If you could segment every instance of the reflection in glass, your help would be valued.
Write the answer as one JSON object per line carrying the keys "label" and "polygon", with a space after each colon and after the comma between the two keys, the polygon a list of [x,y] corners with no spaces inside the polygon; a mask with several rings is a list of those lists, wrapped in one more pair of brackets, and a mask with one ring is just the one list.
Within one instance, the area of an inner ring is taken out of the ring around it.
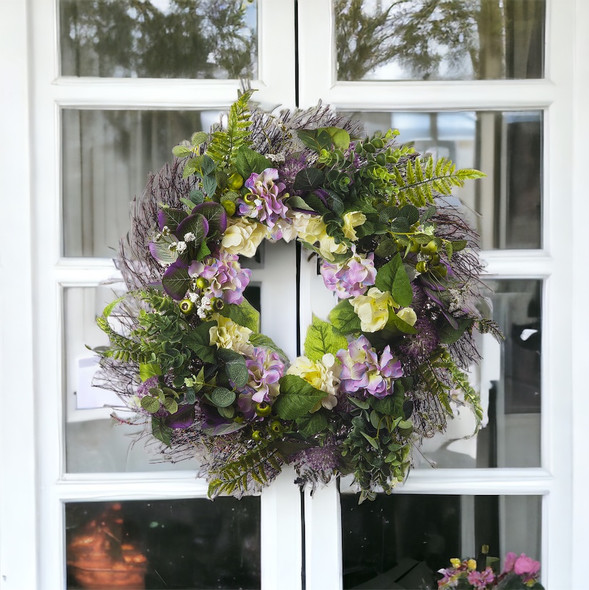
{"label": "reflection in glass", "polygon": [[[86,287],[73,287],[64,289],[64,324],[65,396],[66,472],[72,473],[141,472],[173,470],[189,470],[196,474],[198,467],[196,460],[188,460],[176,463],[166,462],[154,438],[152,444],[146,444],[147,439],[137,440],[149,424],[131,425],[111,419],[112,407],[121,408],[122,402],[111,391],[92,387],[98,359],[86,346],[95,347],[108,344],[108,339],[95,323],[96,316],[101,315],[104,307],[125,291],[120,283],[112,286]],[[123,411],[117,411],[121,418],[131,418],[130,414]]]}
{"label": "reflection in glass", "polygon": [[343,588],[387,589],[392,588],[433,590],[437,587],[438,569],[449,566],[449,558],[477,556],[483,544],[490,546],[490,556],[503,557],[508,551],[521,552],[538,559],[541,551],[541,496],[470,496],[448,495],[409,495],[396,493],[389,496],[379,494],[376,500],[358,505],[358,497],[353,494],[341,495],[343,552]]}
{"label": "reflection in glass", "polygon": [[63,109],[62,114],[62,135],[63,249],[65,257],[89,256],[111,258],[115,256],[120,238],[127,233],[130,201],[143,192],[148,173],[159,171],[163,163],[172,160],[172,147],[199,129],[205,129],[218,120],[218,111],[136,111]]}
{"label": "reflection in glass", "polygon": [[215,502],[205,499],[109,502],[79,502],[65,504],[65,512],[68,574],[67,589],[98,588],[207,590],[214,588],[235,589],[260,589],[260,501],[258,497],[246,497],[239,500],[232,498],[217,498]]}
{"label": "reflection in glass", "polygon": [[255,1],[230,0],[222,2],[215,0],[148,0],[139,2],[132,0],[59,0],[61,74],[68,76],[213,79],[257,78],[257,7]]}
{"label": "reflection in glass", "polygon": [[443,468],[494,467],[539,467],[541,463],[540,447],[541,403],[541,301],[542,284],[539,280],[502,279],[487,282],[493,318],[499,325],[506,339],[500,345],[489,334],[481,337],[480,348],[483,359],[475,380],[480,392],[484,413],[483,426],[476,437],[463,439],[474,431],[475,421],[471,413],[463,408],[455,407],[456,418],[450,421],[446,433],[424,441],[419,453],[415,455],[416,466],[426,468],[430,463]]}
{"label": "reflection in glass", "polygon": [[455,193],[467,207],[465,213],[480,235],[482,249],[507,248],[511,249],[540,248],[542,244],[541,224],[542,220],[542,151],[543,117],[541,111],[471,112],[361,112],[352,114],[364,123],[367,135],[392,128],[400,130],[399,141],[413,145],[418,152],[431,154],[436,158],[444,157],[453,160],[459,168],[477,168],[488,176],[480,180],[469,182]]}
{"label": "reflection in glass", "polygon": [[365,80],[458,80],[543,78],[544,69],[545,0],[479,0],[452,2],[441,2],[437,0],[413,0],[409,2],[370,0],[333,0],[337,58],[337,79],[346,81]]}

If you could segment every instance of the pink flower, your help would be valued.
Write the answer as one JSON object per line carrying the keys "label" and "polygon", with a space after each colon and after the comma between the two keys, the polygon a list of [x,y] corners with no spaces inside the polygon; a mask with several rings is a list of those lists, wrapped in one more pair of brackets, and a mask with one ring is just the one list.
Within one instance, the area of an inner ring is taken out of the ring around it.
{"label": "pink flower", "polygon": [[515,561],[514,568],[514,572],[519,575],[535,576],[539,572],[540,568],[540,563],[534,560],[526,555],[522,553]]}
{"label": "pink flower", "polygon": [[480,572],[475,570],[468,573],[467,579],[470,584],[474,586],[475,590],[485,590],[489,584],[493,584],[495,577],[491,568],[487,567],[484,571]]}
{"label": "pink flower", "polygon": [[513,552],[508,552],[505,557],[504,562],[504,567],[503,572],[505,573],[513,571],[514,565],[517,558],[517,555]]}

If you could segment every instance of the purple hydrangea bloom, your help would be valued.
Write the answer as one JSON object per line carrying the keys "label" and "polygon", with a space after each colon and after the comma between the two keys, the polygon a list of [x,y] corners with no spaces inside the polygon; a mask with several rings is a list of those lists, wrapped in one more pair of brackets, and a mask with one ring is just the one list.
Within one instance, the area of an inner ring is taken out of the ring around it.
{"label": "purple hydrangea bloom", "polygon": [[252,191],[239,200],[238,211],[239,215],[256,219],[272,229],[278,220],[287,218],[288,209],[282,200],[279,195],[285,190],[285,184],[281,182],[273,182],[278,180],[278,171],[273,168],[267,168],[260,174],[252,173],[245,183],[245,187]]}
{"label": "purple hydrangea bloom", "polygon": [[239,304],[243,302],[243,292],[249,283],[251,273],[251,269],[242,269],[238,261],[238,256],[221,250],[216,257],[210,256],[206,257],[203,261],[195,261],[190,264],[189,271],[189,275],[196,278],[201,277],[206,280],[208,284],[204,291],[214,297],[222,299],[227,303]]}
{"label": "purple hydrangea bloom", "polygon": [[342,264],[338,264],[330,263],[324,260],[321,267],[321,273],[326,287],[330,290],[335,292],[340,299],[346,299],[352,297],[363,295],[367,291],[368,287],[375,284],[376,276],[376,270],[374,266],[374,253],[370,252],[365,256],[360,254],[356,254],[353,247],[353,256]]}
{"label": "purple hydrangea bloom", "polygon": [[340,377],[341,381],[341,390],[347,393],[356,393],[361,391],[378,398],[382,398],[393,393],[393,380],[403,376],[401,362],[393,356],[388,345],[384,349],[379,357],[365,336],[361,336],[356,340],[350,343],[347,350],[338,351],[337,356],[342,365]]}
{"label": "purple hydrangea bloom", "polygon": [[279,380],[284,374],[285,366],[277,353],[264,348],[254,348],[252,356],[246,360],[249,376],[248,386],[255,390],[255,392],[252,397],[253,401],[259,403],[266,402],[270,402],[279,394]]}

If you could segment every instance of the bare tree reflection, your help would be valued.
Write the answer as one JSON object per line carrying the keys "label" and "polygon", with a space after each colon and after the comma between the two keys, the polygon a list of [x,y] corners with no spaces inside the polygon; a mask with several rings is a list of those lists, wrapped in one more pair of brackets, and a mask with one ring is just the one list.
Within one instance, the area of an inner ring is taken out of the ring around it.
{"label": "bare tree reflection", "polygon": [[60,0],[62,74],[79,76],[185,78],[225,78],[256,77],[257,45],[255,14],[255,4],[236,0]]}
{"label": "bare tree reflection", "polygon": [[383,77],[421,79],[470,79],[535,78],[542,77],[545,0],[335,0],[334,7],[336,18],[336,43],[338,59],[338,79],[343,80],[359,80],[372,77],[378,68],[394,64],[398,70],[382,74]]}

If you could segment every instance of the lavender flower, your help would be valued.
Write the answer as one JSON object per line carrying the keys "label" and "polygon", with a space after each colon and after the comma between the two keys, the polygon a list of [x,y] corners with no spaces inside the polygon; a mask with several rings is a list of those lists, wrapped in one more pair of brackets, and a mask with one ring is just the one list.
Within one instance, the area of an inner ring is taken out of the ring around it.
{"label": "lavender flower", "polygon": [[249,376],[248,385],[256,391],[252,397],[253,401],[259,403],[272,401],[279,393],[279,379],[283,376],[285,367],[284,364],[277,353],[264,348],[254,348],[252,356],[246,360]]}
{"label": "lavender flower", "polygon": [[328,262],[324,260],[321,267],[321,273],[326,287],[330,290],[335,292],[340,299],[346,299],[364,294],[370,286],[375,284],[376,274],[376,270],[374,266],[374,253],[370,252],[368,255],[356,254],[354,246],[352,248],[353,256],[342,264]]}
{"label": "lavender flower", "polygon": [[347,350],[338,351],[337,356],[342,364],[342,368],[340,376],[341,382],[341,390],[347,393],[355,393],[361,391],[378,398],[382,398],[393,393],[393,379],[401,377],[403,373],[400,361],[393,356],[388,345],[384,349],[379,359],[378,355],[365,336],[361,336],[356,340],[351,342]]}
{"label": "lavender flower", "polygon": [[242,269],[239,264],[237,255],[231,254],[221,249],[216,256],[208,256],[202,261],[193,261],[189,268],[189,276],[196,278],[202,278],[206,283],[200,288],[204,295],[209,294],[228,303],[239,304],[243,302],[243,292],[249,282],[251,274],[251,269]]}
{"label": "lavender flower", "polygon": [[278,171],[273,168],[267,168],[260,174],[252,173],[245,183],[246,188],[250,189],[251,192],[247,194],[239,201],[238,210],[239,215],[255,219],[266,224],[269,228],[273,228],[276,223],[279,219],[285,219],[288,209],[279,196],[285,189],[285,184],[281,182],[274,183],[278,178]]}

